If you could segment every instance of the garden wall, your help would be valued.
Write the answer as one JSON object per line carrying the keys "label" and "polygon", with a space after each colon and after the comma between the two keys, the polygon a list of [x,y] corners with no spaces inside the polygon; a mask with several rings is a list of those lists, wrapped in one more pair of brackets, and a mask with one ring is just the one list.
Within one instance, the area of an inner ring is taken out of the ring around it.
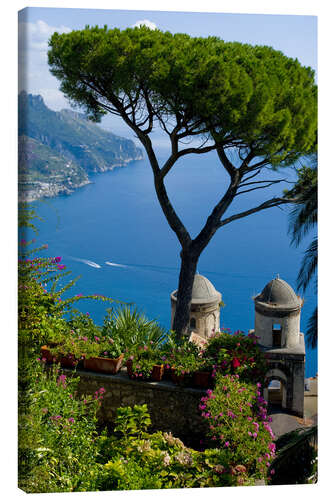
{"label": "garden wall", "polygon": [[[116,375],[108,375],[80,370],[75,373],[80,376],[79,394],[93,394],[102,386],[106,391],[98,416],[101,424],[112,428],[116,410],[119,406],[132,406],[146,403],[153,423],[148,431],[160,430],[169,432],[183,440],[185,444],[193,446],[197,445],[205,432],[206,424],[198,407],[201,397],[206,394],[204,390],[177,386],[170,381],[152,382],[130,380],[124,368]],[[62,370],[68,373],[72,370]]]}

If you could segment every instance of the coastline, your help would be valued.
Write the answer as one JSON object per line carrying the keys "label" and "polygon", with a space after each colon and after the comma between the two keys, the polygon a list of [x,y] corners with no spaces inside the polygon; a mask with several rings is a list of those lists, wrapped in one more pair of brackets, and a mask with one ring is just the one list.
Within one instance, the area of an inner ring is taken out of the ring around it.
{"label": "coastline", "polygon": [[[60,195],[64,195],[68,196],[74,193],[78,189],[93,183],[94,182],[89,179],[77,184],[72,185],[70,182],[66,184],[38,181],[18,181],[18,203],[31,203],[38,200],[46,198],[54,198]],[[92,172],[93,175],[106,173],[114,170],[117,168],[122,168],[128,166],[130,163],[143,160],[144,158],[143,154],[137,156],[139,157],[128,159],[124,159],[120,162],[116,163],[109,167]],[[28,186],[32,186],[32,189],[24,189],[24,186]]]}

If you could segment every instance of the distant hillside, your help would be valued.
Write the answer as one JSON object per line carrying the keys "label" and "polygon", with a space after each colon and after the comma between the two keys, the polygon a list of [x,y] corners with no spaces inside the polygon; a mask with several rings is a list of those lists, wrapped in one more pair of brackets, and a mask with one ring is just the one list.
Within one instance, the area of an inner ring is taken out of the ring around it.
{"label": "distant hillside", "polygon": [[19,95],[19,199],[29,201],[46,196],[54,196],[60,193],[69,193],[81,186],[89,183],[88,175],[92,172],[103,172],[143,158],[141,150],[130,140],[119,137],[103,129],[99,126],[87,120],[84,115],[70,110],[64,110],[57,112],[50,110],[45,104],[41,96],[34,96],[23,91]]}

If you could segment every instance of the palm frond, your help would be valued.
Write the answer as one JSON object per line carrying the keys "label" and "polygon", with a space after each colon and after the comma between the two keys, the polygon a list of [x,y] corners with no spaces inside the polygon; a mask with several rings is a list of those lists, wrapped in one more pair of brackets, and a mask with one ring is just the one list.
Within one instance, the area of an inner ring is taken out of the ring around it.
{"label": "palm frond", "polygon": [[306,342],[307,346],[313,349],[317,347],[318,331],[318,308],[316,307],[308,321],[307,325],[306,336]]}
{"label": "palm frond", "polygon": [[317,268],[318,258],[317,259],[318,253],[318,240],[316,236],[308,247],[304,254],[299,272],[297,278],[297,289],[300,290],[305,291],[310,281],[313,277],[315,273]]}

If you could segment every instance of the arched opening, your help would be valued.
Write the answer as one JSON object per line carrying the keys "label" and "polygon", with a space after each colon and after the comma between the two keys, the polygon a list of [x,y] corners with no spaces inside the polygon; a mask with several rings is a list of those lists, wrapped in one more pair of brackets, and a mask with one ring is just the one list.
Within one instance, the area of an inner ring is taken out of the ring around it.
{"label": "arched opening", "polygon": [[267,388],[268,390],[268,403],[272,405],[281,406],[282,406],[283,398],[283,385],[281,381],[276,379],[272,379],[269,384]]}
{"label": "arched opening", "polygon": [[286,408],[287,400],[287,375],[277,368],[273,368],[268,371],[266,375],[265,382],[264,393],[263,395],[265,400],[268,402],[272,409]]}

